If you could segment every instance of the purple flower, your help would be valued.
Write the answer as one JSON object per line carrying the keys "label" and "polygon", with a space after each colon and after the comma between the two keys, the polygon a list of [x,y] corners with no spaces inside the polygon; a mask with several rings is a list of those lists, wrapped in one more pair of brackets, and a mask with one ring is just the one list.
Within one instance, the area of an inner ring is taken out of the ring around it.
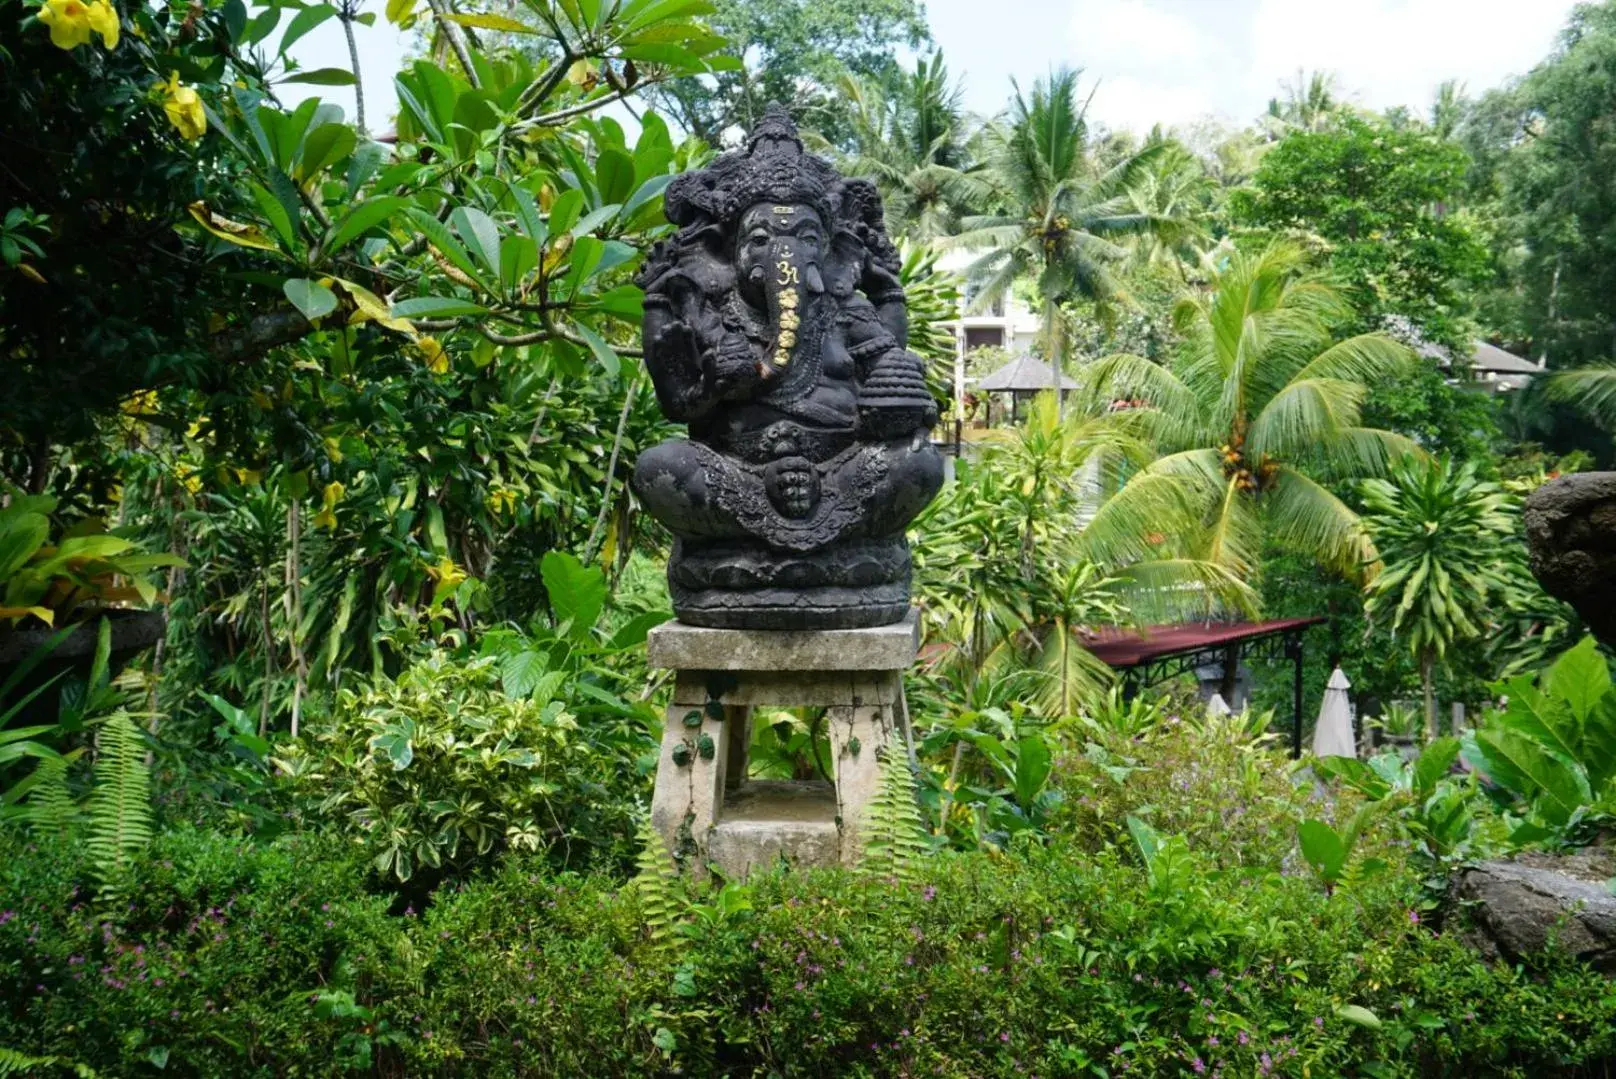
{"label": "purple flower", "polygon": [[1196,1074],[1204,1073],[1205,1069],[1205,1065],[1201,1058],[1195,1057],[1191,1062],[1191,1068]]}
{"label": "purple flower", "polygon": [[1208,1045],[1215,1047],[1220,1044],[1219,1038],[1215,1035],[1212,1035],[1207,1038]]}
{"label": "purple flower", "polygon": [[1313,1024],[1317,1029],[1322,1029],[1324,1025],[1324,1021],[1322,1017],[1314,1017]]}
{"label": "purple flower", "polygon": [[1410,923],[1417,925],[1420,923],[1420,918],[1417,912],[1418,911],[1410,910],[1408,915]]}
{"label": "purple flower", "polygon": [[1243,1046],[1249,1043],[1249,1035],[1243,1030],[1237,1034],[1237,1041],[1239,1045]]}
{"label": "purple flower", "polygon": [[999,1036],[1000,1043],[1008,1043],[1010,1039],[1008,1032],[1001,1032]]}

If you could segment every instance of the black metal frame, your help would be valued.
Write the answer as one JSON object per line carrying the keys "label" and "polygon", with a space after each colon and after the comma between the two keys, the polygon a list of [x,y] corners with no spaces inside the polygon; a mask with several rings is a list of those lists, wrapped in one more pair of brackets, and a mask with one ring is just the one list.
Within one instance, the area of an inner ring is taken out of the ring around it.
{"label": "black metal frame", "polygon": [[1299,758],[1301,753],[1303,688],[1303,636],[1311,624],[1275,630],[1243,639],[1163,654],[1122,669],[1124,698],[1132,699],[1142,687],[1194,672],[1199,667],[1225,664],[1232,648],[1235,665],[1247,658],[1273,661],[1285,658],[1293,663],[1292,757]]}

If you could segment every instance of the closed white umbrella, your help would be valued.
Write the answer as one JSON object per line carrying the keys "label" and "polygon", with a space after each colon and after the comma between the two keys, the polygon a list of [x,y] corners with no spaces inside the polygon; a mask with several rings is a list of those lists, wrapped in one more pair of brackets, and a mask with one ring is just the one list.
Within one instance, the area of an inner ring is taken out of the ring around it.
{"label": "closed white umbrella", "polygon": [[1349,696],[1350,683],[1341,668],[1335,667],[1327,684],[1316,726],[1312,749],[1316,756],[1334,756],[1357,757]]}

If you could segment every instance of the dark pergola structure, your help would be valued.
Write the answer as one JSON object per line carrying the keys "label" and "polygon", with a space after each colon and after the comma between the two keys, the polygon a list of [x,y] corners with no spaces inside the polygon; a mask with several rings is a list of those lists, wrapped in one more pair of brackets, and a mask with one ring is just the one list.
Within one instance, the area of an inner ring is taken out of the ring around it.
{"label": "dark pergola structure", "polygon": [[1135,629],[1116,627],[1099,629],[1085,636],[1084,646],[1099,659],[1122,674],[1125,697],[1133,697],[1142,686],[1194,671],[1201,666],[1220,665],[1223,671],[1223,696],[1232,703],[1235,681],[1242,657],[1291,660],[1293,667],[1293,758],[1301,754],[1303,687],[1302,683],[1303,633],[1326,619],[1318,616],[1258,622],[1168,624]]}

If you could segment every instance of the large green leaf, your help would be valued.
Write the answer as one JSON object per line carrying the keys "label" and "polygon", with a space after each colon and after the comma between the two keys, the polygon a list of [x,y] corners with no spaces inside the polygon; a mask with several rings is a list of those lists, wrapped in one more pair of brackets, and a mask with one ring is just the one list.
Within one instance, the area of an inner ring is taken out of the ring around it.
{"label": "large green leaf", "polygon": [[1493,727],[1474,732],[1474,744],[1483,756],[1482,766],[1492,778],[1524,797],[1531,799],[1544,818],[1555,824],[1565,824],[1575,810],[1592,800],[1586,776],[1577,766],[1516,731],[1505,727]]}
{"label": "large green leaf", "polygon": [[1344,869],[1349,852],[1346,844],[1338,833],[1326,823],[1313,818],[1299,823],[1297,830],[1302,856],[1319,874],[1322,879],[1332,884],[1339,879]]}
{"label": "large green leaf", "polygon": [[308,321],[312,323],[336,309],[338,301],[334,292],[324,285],[310,279],[288,279],[283,286],[283,291],[287,298]]}
{"label": "large green leaf", "polygon": [[356,206],[340,221],[334,226],[324,241],[324,249],[327,254],[334,253],[362,234],[385,220],[392,214],[407,205],[407,199],[395,196],[384,196],[364,201]]}
{"label": "large green leaf", "polygon": [[455,209],[450,216],[451,223],[470,252],[490,274],[497,277],[500,270],[500,239],[498,227],[488,215],[474,207],[462,206]]}
{"label": "large green leaf", "polygon": [[1414,765],[1413,778],[1415,789],[1422,797],[1430,792],[1439,780],[1449,772],[1460,751],[1460,741],[1453,737],[1442,737],[1428,744]]}
{"label": "large green leaf", "polygon": [[1041,734],[1032,734],[1021,738],[1017,744],[1014,791],[1017,802],[1024,810],[1030,810],[1051,772],[1052,755],[1046,741]]}
{"label": "large green leaf", "polygon": [[591,631],[601,612],[607,593],[605,577],[598,566],[584,566],[575,556],[563,551],[549,551],[541,561],[541,574],[557,624],[567,626],[569,635],[579,640]]}
{"label": "large green leaf", "polygon": [[1545,692],[1566,702],[1579,723],[1585,721],[1596,705],[1611,688],[1611,679],[1608,666],[1599,652],[1593,636],[1587,634],[1572,648],[1563,653],[1544,674],[1543,687]]}
{"label": "large green leaf", "polygon": [[49,523],[47,518],[39,513],[0,511],[0,585],[8,579],[43,547],[49,535]]}

